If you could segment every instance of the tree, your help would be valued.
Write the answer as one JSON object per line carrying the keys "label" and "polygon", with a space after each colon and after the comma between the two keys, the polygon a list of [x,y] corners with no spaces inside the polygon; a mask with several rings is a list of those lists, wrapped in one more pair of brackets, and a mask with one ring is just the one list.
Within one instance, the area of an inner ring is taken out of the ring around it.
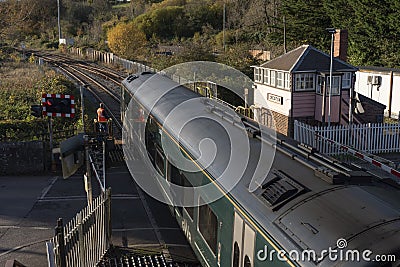
{"label": "tree", "polygon": [[192,39],[188,40],[184,43],[183,48],[176,56],[178,60],[179,63],[194,61],[214,61],[215,59],[214,55],[213,55],[209,45],[208,46],[207,40],[205,40],[201,37],[199,33],[196,33]]}
{"label": "tree", "polygon": [[107,0],[96,0],[92,2],[90,6],[92,7],[93,12],[93,16],[95,19],[106,18],[110,12],[109,10],[112,8],[110,2]]}
{"label": "tree", "polygon": [[349,62],[355,65],[368,65],[392,67],[400,67],[400,57],[398,52],[400,48],[398,41],[400,37],[400,15],[398,11],[400,7],[400,3],[397,1],[383,0],[385,1],[375,0],[324,0],[324,6],[335,28],[348,29],[349,35]]}
{"label": "tree", "polygon": [[129,59],[134,59],[140,49],[145,47],[147,43],[147,40],[144,32],[139,29],[135,23],[131,22],[129,23],[120,23],[116,26],[107,32],[108,45],[111,51],[117,54],[122,57]]}
{"label": "tree", "polygon": [[217,57],[217,62],[230,66],[242,72],[248,76],[253,78],[253,70],[250,66],[258,65],[259,63],[255,58],[250,55],[249,51],[250,47],[245,44],[237,44],[229,47],[226,52]]}
{"label": "tree", "polygon": [[354,35],[351,45],[351,60],[354,64],[361,65],[370,65],[392,67],[400,66],[398,55],[400,48],[398,42],[400,35],[400,24],[398,10],[400,4],[395,1],[386,0],[382,1],[376,0],[351,0],[354,11],[355,22],[352,31]]}
{"label": "tree", "polygon": [[155,9],[139,16],[134,20],[140,29],[145,33],[148,38],[150,38],[154,35],[164,38],[179,36],[185,36],[189,31],[185,28],[187,24],[185,20],[184,8],[179,6],[168,6],[165,8],[159,9]]}
{"label": "tree", "polygon": [[285,16],[286,22],[286,30],[288,42],[294,42],[298,44],[309,44],[326,51],[329,51],[330,43],[330,34],[327,33],[326,29],[332,26],[330,18],[326,13],[322,1],[318,0],[304,0],[300,1],[296,0],[282,0],[282,15]]}
{"label": "tree", "polygon": [[25,39],[26,36],[34,35],[43,30],[44,27],[51,25],[51,19],[55,6],[47,0],[42,1],[36,0],[28,1],[30,0],[9,0],[7,1],[0,1],[0,36],[14,44]]}
{"label": "tree", "polygon": [[156,38],[168,39],[186,37],[184,38],[191,37],[197,32],[204,32],[204,28],[211,28],[217,30],[222,30],[222,5],[204,0],[197,1],[197,2],[180,0],[166,0],[158,4],[153,4],[151,8],[145,13],[135,18],[134,20],[137,24],[146,34],[147,38],[158,37]]}
{"label": "tree", "polygon": [[204,1],[198,1],[189,3],[185,7],[185,16],[187,20],[186,28],[188,32],[193,33],[202,31],[203,27],[208,26],[213,29],[218,31],[222,29],[223,5],[216,3],[211,3],[209,4]]}

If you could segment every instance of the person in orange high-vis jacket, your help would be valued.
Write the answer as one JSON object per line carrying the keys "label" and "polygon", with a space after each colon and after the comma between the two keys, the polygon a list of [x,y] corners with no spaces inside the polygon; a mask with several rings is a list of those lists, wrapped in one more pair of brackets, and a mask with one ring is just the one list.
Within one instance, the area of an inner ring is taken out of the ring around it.
{"label": "person in orange high-vis jacket", "polygon": [[107,118],[103,103],[100,103],[100,105],[98,109],[97,110],[97,121],[100,122],[107,122]]}
{"label": "person in orange high-vis jacket", "polygon": [[106,113],[103,102],[102,104],[101,102],[100,105],[98,109],[97,110],[97,116],[98,128],[100,132],[107,132],[107,126],[106,124],[108,119]]}

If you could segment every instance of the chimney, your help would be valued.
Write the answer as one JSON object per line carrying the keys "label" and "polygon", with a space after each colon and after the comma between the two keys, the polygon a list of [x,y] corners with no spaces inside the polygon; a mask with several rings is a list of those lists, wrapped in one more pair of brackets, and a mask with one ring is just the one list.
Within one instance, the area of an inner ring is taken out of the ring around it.
{"label": "chimney", "polygon": [[334,35],[334,57],[346,62],[347,60],[348,39],[348,31],[345,29],[338,29]]}

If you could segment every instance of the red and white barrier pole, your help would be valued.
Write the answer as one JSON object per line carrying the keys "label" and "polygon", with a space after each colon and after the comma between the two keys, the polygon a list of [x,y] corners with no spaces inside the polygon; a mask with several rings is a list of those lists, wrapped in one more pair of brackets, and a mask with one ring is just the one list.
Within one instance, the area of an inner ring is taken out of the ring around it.
{"label": "red and white barrier pole", "polygon": [[395,176],[400,179],[400,171],[397,170],[374,159],[357,151],[356,150],[332,140],[320,135],[316,133],[316,136],[324,139],[330,143],[331,143],[339,147],[340,149],[345,151],[352,155],[364,160],[385,171]]}

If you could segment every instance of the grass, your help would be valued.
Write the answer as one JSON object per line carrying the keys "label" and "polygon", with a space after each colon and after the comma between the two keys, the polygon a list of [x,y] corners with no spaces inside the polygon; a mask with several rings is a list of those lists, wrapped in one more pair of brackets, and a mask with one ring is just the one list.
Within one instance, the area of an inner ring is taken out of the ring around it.
{"label": "grass", "polygon": [[399,123],[399,120],[393,118],[385,117],[384,119],[384,123],[392,124],[396,124]]}
{"label": "grass", "polygon": [[75,95],[78,100],[76,109],[78,113],[74,119],[66,118],[54,118],[54,130],[59,131],[81,126],[80,115],[80,109],[79,92],[72,83],[63,76],[48,68],[30,63],[20,58],[18,54],[12,54],[0,62],[0,136],[0,140],[11,140],[19,141],[23,133],[27,135],[34,135],[39,129],[48,130],[43,128],[43,121],[47,119],[36,118],[31,115],[31,105],[40,104],[43,93],[58,93],[71,94]]}
{"label": "grass", "polygon": [[115,5],[112,6],[113,9],[125,8],[129,8],[130,7],[130,3],[128,1],[127,3],[123,3]]}
{"label": "grass", "polygon": [[36,86],[45,76],[44,70],[39,68],[34,65],[20,62],[19,63],[13,62],[5,62],[0,69],[0,76],[2,77],[0,83],[0,110],[2,111],[0,114],[0,121],[9,120],[31,120],[30,111],[30,105],[35,104],[39,104],[41,99],[41,91],[37,90]]}

